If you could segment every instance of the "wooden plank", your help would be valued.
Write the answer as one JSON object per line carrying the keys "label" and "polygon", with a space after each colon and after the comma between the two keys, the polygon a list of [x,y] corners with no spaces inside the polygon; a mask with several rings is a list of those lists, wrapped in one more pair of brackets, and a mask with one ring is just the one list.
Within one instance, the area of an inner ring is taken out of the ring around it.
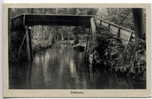
{"label": "wooden plank", "polygon": [[104,22],[114,26],[121,29],[125,30],[129,32],[133,32],[134,31],[127,28],[120,26],[111,22],[105,21]]}
{"label": "wooden plank", "polygon": [[102,23],[110,24],[111,25],[121,29],[125,30],[129,32],[135,32],[133,30],[120,26],[111,22],[103,20],[98,18],[100,20],[102,20]]}

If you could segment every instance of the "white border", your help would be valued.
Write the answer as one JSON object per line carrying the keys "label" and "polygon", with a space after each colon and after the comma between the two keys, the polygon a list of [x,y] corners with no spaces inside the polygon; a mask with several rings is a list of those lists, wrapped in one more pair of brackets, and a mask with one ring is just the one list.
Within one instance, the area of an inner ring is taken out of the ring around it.
{"label": "white border", "polygon": [[[2,38],[2,2],[9,3],[152,3],[152,0],[82,0],[84,1],[80,0],[6,0],[4,1],[0,0],[0,99],[2,99],[2,57],[3,59],[2,54],[2,43],[3,45]],[[152,44],[149,45],[151,45],[150,49],[151,48],[150,50],[152,50]],[[151,7],[151,11],[152,13],[152,9]],[[151,23],[152,25],[152,20]],[[151,37],[152,39],[152,34]],[[17,98],[20,99],[22,98]],[[47,99],[49,98],[44,98]],[[12,97],[11,99],[13,99]],[[30,99],[32,99],[31,97]],[[38,99],[37,97],[36,99]],[[107,99],[109,99],[108,97]],[[128,99],[130,99],[129,97]],[[151,5],[152,7],[152,4]],[[152,32],[152,29],[151,30]],[[152,76],[152,73],[151,74]]]}
{"label": "white border", "polygon": [[5,3],[151,3],[152,1],[150,0],[4,0]]}

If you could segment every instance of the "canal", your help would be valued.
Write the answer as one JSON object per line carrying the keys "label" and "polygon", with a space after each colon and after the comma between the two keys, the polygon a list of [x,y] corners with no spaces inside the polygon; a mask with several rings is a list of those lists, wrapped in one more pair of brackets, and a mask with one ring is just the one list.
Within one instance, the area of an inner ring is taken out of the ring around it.
{"label": "canal", "polygon": [[[19,64],[14,67],[10,69],[12,74],[12,76],[10,76],[10,88],[21,89],[130,89],[135,88],[134,84],[134,82],[128,78],[124,77],[118,77],[115,73],[106,71],[107,70],[102,70],[102,73],[100,70],[95,72],[92,79],[90,76],[89,67],[85,64],[84,57],[84,52],[80,52],[73,49],[72,45],[61,44],[57,44],[51,47],[52,48],[45,49],[36,53],[33,58],[33,62],[32,63],[24,64]],[[140,87],[141,85],[137,86],[135,87]]]}

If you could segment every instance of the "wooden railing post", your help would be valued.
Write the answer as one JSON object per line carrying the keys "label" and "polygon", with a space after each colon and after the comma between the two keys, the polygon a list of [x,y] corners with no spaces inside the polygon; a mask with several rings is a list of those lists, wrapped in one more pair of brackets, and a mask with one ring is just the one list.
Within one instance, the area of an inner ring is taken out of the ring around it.
{"label": "wooden railing post", "polygon": [[102,25],[102,20],[100,20],[100,25]]}
{"label": "wooden railing post", "polygon": [[108,24],[108,27],[110,33],[110,24]]}
{"label": "wooden railing post", "polygon": [[122,29],[118,28],[118,32],[117,37],[120,38],[121,32],[120,34],[121,31],[120,30]]}

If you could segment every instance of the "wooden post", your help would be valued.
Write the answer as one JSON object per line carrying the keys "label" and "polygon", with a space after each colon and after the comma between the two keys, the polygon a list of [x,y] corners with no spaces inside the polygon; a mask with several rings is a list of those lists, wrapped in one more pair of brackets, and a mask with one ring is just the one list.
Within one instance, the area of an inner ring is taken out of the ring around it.
{"label": "wooden post", "polygon": [[[94,18],[91,18],[90,20],[91,30],[93,38],[93,43],[95,43],[96,35],[96,25],[94,21]],[[92,69],[93,69],[92,65],[89,65],[89,69],[90,79],[93,80],[93,76]],[[93,55],[93,57],[94,57],[94,56]]]}
{"label": "wooden post", "polygon": [[108,24],[108,27],[110,33],[110,24]]}
{"label": "wooden post", "polygon": [[117,37],[120,38],[120,34],[121,36],[120,31],[122,29],[118,28],[118,32]]}
{"label": "wooden post", "polygon": [[58,14],[58,8],[56,8],[56,14]]}
{"label": "wooden post", "polygon": [[100,20],[100,25],[102,25],[102,20]]}
{"label": "wooden post", "polygon": [[31,31],[28,26],[25,26],[26,36],[26,41],[27,47],[28,61],[31,62],[32,60],[32,50],[31,39],[31,35],[30,31]]}
{"label": "wooden post", "polygon": [[100,25],[102,25],[102,20],[103,22],[102,17],[102,15],[100,18]]}
{"label": "wooden post", "polygon": [[95,26],[94,18],[92,18],[90,19],[91,25],[91,29],[93,36],[93,40],[95,40],[96,30],[96,24]]}

